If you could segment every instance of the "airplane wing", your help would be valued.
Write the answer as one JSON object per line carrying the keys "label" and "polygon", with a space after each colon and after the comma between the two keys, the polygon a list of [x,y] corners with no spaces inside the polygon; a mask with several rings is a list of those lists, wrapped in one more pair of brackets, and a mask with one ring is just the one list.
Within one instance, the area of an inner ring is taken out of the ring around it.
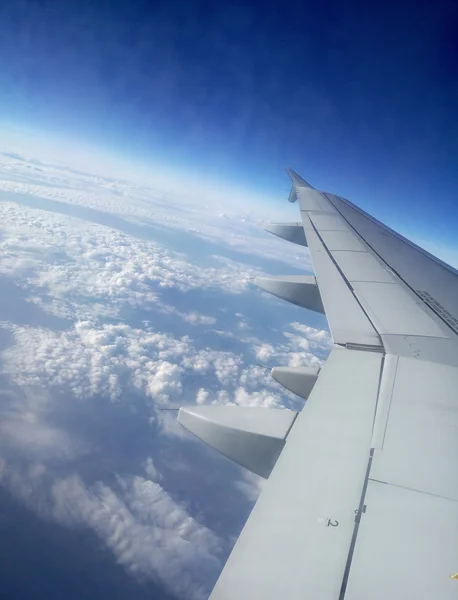
{"label": "airplane wing", "polygon": [[288,389],[308,399],[302,412],[232,407],[197,407],[180,409],[179,420],[193,433],[232,459],[268,479],[212,593],[211,600],[309,599],[314,600],[458,599],[458,272],[340,197],[316,190],[290,169],[292,188],[289,200],[299,203],[301,222],[272,224],[267,229],[276,235],[309,248],[315,275],[257,278],[258,286],[288,301],[326,314],[335,345],[321,370],[276,367],[271,374]]}

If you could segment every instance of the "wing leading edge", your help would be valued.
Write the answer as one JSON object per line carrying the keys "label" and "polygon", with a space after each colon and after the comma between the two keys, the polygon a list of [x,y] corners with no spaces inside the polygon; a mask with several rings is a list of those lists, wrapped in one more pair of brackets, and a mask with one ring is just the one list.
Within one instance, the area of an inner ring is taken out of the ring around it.
{"label": "wing leading edge", "polygon": [[[280,442],[283,449],[213,591],[212,600],[270,598],[356,600],[414,597],[418,599],[458,597],[458,583],[452,577],[458,570],[458,470],[455,465],[458,448],[458,273],[342,198],[317,190],[290,169],[292,184],[290,201],[298,201],[305,239],[289,223],[273,229],[274,234],[309,248],[316,277],[276,278],[259,282],[264,289],[311,310],[325,311],[334,342],[333,351],[311,386],[303,385],[307,403]],[[284,385],[294,380],[294,391],[301,393],[301,380],[292,372]]]}

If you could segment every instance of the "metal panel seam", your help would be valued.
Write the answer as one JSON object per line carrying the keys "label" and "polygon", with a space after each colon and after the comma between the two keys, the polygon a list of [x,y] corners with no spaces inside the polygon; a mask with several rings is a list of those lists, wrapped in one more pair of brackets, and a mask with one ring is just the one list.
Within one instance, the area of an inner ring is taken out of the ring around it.
{"label": "metal panel seam", "polygon": [[383,450],[384,446],[385,439],[387,431],[389,419],[393,397],[394,388],[396,380],[397,373],[399,365],[399,356],[397,356],[397,359],[395,367],[395,371],[393,376],[389,402],[386,418],[385,427],[381,446],[381,450]]}
{"label": "metal panel seam", "polygon": [[[382,261],[401,282],[410,290],[414,293],[415,297],[421,301],[422,305],[430,309],[434,316],[438,317],[441,323],[445,324],[448,330],[451,330],[456,337],[458,332],[433,308],[429,306],[416,290],[406,282],[404,278],[390,265],[380,255],[358,231],[339,210],[324,191],[323,194],[346,223],[371,250],[378,259]],[[379,222],[375,224],[383,229],[385,227]],[[395,237],[401,241],[408,241],[403,239],[396,235]],[[396,234],[391,229],[387,228],[391,234]],[[366,218],[368,218],[365,213],[360,213]],[[355,210],[350,204],[346,204],[351,208]],[[427,311],[423,311],[429,316],[431,316]],[[429,258],[435,258],[432,254]],[[410,245],[418,251],[411,243]],[[343,201],[345,199],[338,198]],[[438,263],[443,266],[441,262]]]}
{"label": "metal panel seam", "polygon": [[457,499],[426,491],[415,488],[394,483],[391,482],[369,477],[369,481],[370,481],[390,486],[401,489],[403,489],[421,494],[423,494],[448,501],[458,503]]}
{"label": "metal panel seam", "polygon": [[359,306],[362,311],[368,320],[378,337],[380,342],[381,347],[384,347],[382,339],[378,330],[362,305],[360,301],[356,295],[354,289],[339,266],[335,259],[329,250],[319,232],[316,228],[312,220],[309,219],[312,226],[315,232],[326,252],[343,279]]}
{"label": "metal panel seam", "polygon": [[[375,449],[370,447],[370,453],[364,482],[359,505],[356,511],[354,532],[351,541],[341,588],[339,596],[339,600],[344,600],[351,568],[352,561],[358,535],[361,518],[362,515],[365,511],[365,504],[364,506],[368,483],[370,479],[370,473]],[[372,429],[372,435],[373,435],[377,411],[384,365],[385,361],[385,353],[381,358],[377,391],[377,392]]]}
{"label": "metal panel seam", "polygon": [[383,373],[383,370],[385,362],[385,358],[386,354],[382,356],[380,368],[378,385],[377,392],[376,402],[375,406],[373,423],[372,428],[372,438],[374,434],[374,432],[376,419],[377,415],[377,411],[379,400],[380,393],[381,389],[381,385]]}
{"label": "metal panel seam", "polygon": [[283,440],[287,441],[286,440],[299,414],[299,412],[297,411],[283,439]]}
{"label": "metal panel seam", "polygon": [[341,587],[338,600],[342,600],[345,598],[352,561],[358,535],[361,517],[364,511],[364,505],[372,462],[374,453],[374,449],[372,447],[370,450],[368,462],[359,505],[355,512],[355,525],[350,545],[345,568]]}
{"label": "metal panel seam", "polygon": [[385,350],[384,347],[372,345],[355,343],[353,342],[349,342],[345,344],[339,344],[350,350],[355,350],[371,352],[381,352],[385,354]]}
{"label": "metal panel seam", "polygon": [[[438,264],[458,276],[458,270],[427,251],[416,244],[407,238],[406,238],[359,207],[355,205],[348,200],[339,196],[335,196],[341,201],[354,211],[357,212],[373,223],[383,228],[399,240],[405,243],[421,254],[423,254]],[[340,213],[330,198],[328,192],[322,192],[323,194],[336,210]]]}

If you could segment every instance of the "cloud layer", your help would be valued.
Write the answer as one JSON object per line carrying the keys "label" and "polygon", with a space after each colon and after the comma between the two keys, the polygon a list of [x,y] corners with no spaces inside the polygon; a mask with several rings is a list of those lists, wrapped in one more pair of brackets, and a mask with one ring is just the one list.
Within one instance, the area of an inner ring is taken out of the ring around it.
{"label": "cloud layer", "polygon": [[324,322],[309,313],[281,303],[252,288],[251,279],[270,269],[310,268],[306,252],[290,248],[259,230],[260,215],[211,208],[177,197],[165,198],[156,191],[131,182],[102,178],[12,156],[3,158],[0,192],[1,245],[0,286],[8,292],[0,308],[1,377],[0,404],[1,485],[42,518],[73,528],[89,527],[113,554],[119,564],[137,578],[156,581],[177,597],[204,598],[213,584],[259,491],[259,481],[197,443],[178,427],[173,414],[159,409],[169,403],[220,403],[265,407],[301,407],[301,401],[285,391],[271,379],[266,365],[320,365],[332,343]]}

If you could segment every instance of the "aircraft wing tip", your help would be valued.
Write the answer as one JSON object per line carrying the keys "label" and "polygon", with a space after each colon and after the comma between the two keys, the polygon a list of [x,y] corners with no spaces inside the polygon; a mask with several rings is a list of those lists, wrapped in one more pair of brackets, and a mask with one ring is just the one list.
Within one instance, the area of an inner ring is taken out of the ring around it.
{"label": "aircraft wing tip", "polygon": [[296,185],[300,187],[306,187],[311,189],[315,189],[310,184],[297,174],[294,170],[287,166],[286,170],[292,181],[294,185]]}

